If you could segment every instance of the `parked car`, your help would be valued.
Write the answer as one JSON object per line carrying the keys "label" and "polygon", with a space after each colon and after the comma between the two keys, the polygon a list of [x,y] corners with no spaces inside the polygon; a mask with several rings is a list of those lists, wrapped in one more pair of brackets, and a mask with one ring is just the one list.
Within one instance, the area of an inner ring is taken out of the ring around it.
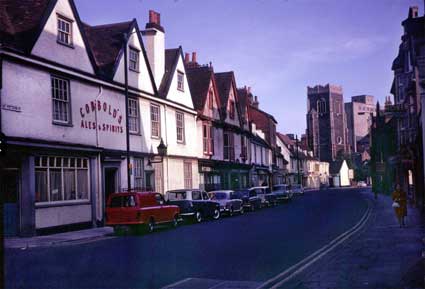
{"label": "parked car", "polygon": [[367,187],[367,186],[366,182],[362,181],[358,181],[360,182],[357,182],[357,187]]}
{"label": "parked car", "polygon": [[253,187],[248,190],[255,190],[255,191],[260,198],[262,207],[268,207],[273,206],[277,204],[277,197],[271,191],[269,187],[265,186],[262,186],[258,187]]}
{"label": "parked car", "polygon": [[298,184],[294,184],[291,186],[291,190],[294,195],[296,194],[300,195],[304,195],[304,189],[302,185]]}
{"label": "parked car", "polygon": [[215,220],[220,219],[220,206],[218,202],[210,200],[208,194],[204,191],[197,189],[185,189],[181,190],[174,190],[166,192],[166,199],[169,204],[175,205],[179,206],[180,210],[180,216],[187,219],[191,219],[199,223],[205,218],[211,218]]}
{"label": "parked car", "polygon": [[178,206],[166,204],[162,195],[154,192],[125,192],[121,193],[115,193],[110,195],[107,201],[106,212],[106,225],[113,226],[115,232],[119,232],[123,225],[139,231],[142,229],[152,233],[158,224],[171,223],[175,228],[178,224],[180,210]]}
{"label": "parked car", "polygon": [[285,184],[280,184],[278,185],[274,185],[273,188],[273,193],[276,197],[277,201],[288,201],[292,199],[293,195],[289,185]]}
{"label": "parked car", "polygon": [[216,201],[220,204],[220,212],[221,214],[226,213],[230,216],[231,216],[236,212],[243,214],[244,212],[244,208],[242,199],[238,198],[238,196],[234,191],[230,190],[223,190],[221,191],[212,191],[208,193],[209,196],[211,200]]}
{"label": "parked car", "polygon": [[235,196],[243,201],[243,207],[252,211],[254,211],[261,208],[261,200],[259,196],[257,196],[257,194],[255,190],[245,189],[241,189],[243,190],[239,190],[235,191]]}

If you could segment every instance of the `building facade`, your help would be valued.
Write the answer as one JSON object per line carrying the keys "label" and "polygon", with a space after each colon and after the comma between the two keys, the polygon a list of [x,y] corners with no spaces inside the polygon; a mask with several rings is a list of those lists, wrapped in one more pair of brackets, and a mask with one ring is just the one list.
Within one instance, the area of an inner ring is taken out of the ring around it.
{"label": "building facade", "polygon": [[[23,6],[15,1],[3,1],[7,9],[2,9],[1,20],[9,19],[0,26],[1,96],[1,132],[5,134],[9,150],[2,160],[2,193],[7,192],[4,214],[6,235],[30,236],[42,231],[64,226],[94,226],[103,224],[105,204],[109,194],[127,189],[127,177],[132,187],[153,189],[162,192],[168,188],[182,186],[168,178],[168,170],[182,173],[179,178],[186,179],[183,160],[189,159],[196,168],[196,144],[188,140],[185,150],[174,144],[183,126],[176,123],[184,118],[183,130],[186,136],[196,136],[195,112],[188,101],[192,97],[179,97],[183,102],[160,96],[138,25],[135,20],[119,23],[91,26],[81,22],[73,0],[45,0]],[[159,162],[157,149],[162,139],[169,148],[170,158]],[[128,126],[129,132],[129,168],[127,164],[126,136]],[[152,13],[151,23],[159,26],[159,15]],[[197,186],[196,174],[191,174],[192,186]],[[23,21],[15,15],[32,15]],[[126,103],[126,87],[129,97]],[[178,162],[170,161],[175,158]]]}
{"label": "building facade", "polygon": [[332,162],[336,160],[338,156],[348,151],[347,141],[346,124],[344,109],[343,92],[341,87],[328,84],[324,86],[319,85],[312,87],[307,87],[307,135],[309,148],[313,151],[314,155],[322,161]]}
{"label": "building facade", "polygon": [[364,151],[363,146],[359,145],[363,138],[369,134],[372,121],[372,118],[375,114],[375,108],[374,97],[369,95],[361,95],[357,96],[352,96],[351,102],[345,103],[345,109],[347,124],[347,141],[350,152],[355,153]]}

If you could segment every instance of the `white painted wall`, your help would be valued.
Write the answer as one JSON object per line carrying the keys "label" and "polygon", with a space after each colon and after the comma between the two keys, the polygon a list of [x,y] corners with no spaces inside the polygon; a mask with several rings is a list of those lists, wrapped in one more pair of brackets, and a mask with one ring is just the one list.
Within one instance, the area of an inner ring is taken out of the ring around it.
{"label": "white painted wall", "polygon": [[86,205],[78,205],[70,206],[54,207],[40,208],[36,208],[35,213],[35,223],[36,229],[40,229],[44,228],[57,226],[77,223],[90,222],[91,220],[91,205],[90,204]]}
{"label": "white painted wall", "polygon": [[[179,55],[178,61],[177,65],[176,70],[173,76],[168,94],[166,97],[168,99],[181,104],[185,106],[193,109],[194,108],[187,78],[184,65],[184,62],[181,56]],[[177,89],[177,78],[178,74],[177,71],[183,72],[184,74],[184,91]]]}
{"label": "white painted wall", "polygon": [[347,164],[345,160],[344,160],[341,167],[340,172],[340,185],[343,186],[350,186],[349,171],[348,165]]}
{"label": "white painted wall", "polygon": [[[90,73],[94,73],[94,70],[88,56],[86,48],[82,37],[77,25],[75,16],[72,11],[71,7],[68,0],[58,0],[43,29],[31,52],[34,55],[71,67]],[[58,14],[72,20],[72,36],[73,48],[57,43],[57,14]]]}
{"label": "white painted wall", "polygon": [[[145,60],[143,56],[142,49],[142,44],[140,43],[134,28],[132,33],[129,37],[127,48],[127,59],[129,56],[129,47],[132,47],[136,49],[140,50],[139,57],[139,72],[131,71],[133,70],[128,69],[128,80],[129,86],[134,87],[149,93],[154,94],[154,89],[149,75],[148,68],[148,64]],[[117,82],[124,83],[125,78],[124,73],[124,57],[121,57],[116,73],[113,80]]]}
{"label": "white painted wall", "polygon": [[165,66],[165,33],[157,29],[153,28],[150,28],[146,30],[150,32],[144,36],[144,40],[146,44],[146,49],[148,60],[151,66],[152,73],[153,73],[156,85],[159,87],[161,83],[162,78],[164,74]]}

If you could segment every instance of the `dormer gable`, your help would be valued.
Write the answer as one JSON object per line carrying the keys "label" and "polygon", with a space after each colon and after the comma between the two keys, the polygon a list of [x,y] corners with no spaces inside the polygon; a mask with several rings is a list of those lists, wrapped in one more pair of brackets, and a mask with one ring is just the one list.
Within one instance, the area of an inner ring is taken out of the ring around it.
{"label": "dormer gable", "polygon": [[[121,83],[125,83],[125,70],[127,68],[128,78],[128,83],[130,87],[133,87],[152,95],[158,95],[157,90],[153,76],[147,57],[140,31],[136,19],[133,19],[129,27],[129,29],[122,34],[122,45],[116,57],[114,67],[112,73],[113,81]],[[125,69],[124,47],[127,49],[127,66]],[[118,33],[116,37],[119,37]]]}
{"label": "dormer gable", "polygon": [[73,0],[58,0],[50,2],[40,23],[40,30],[31,49],[31,54],[39,57],[89,73],[95,74],[95,64],[94,59],[89,48],[87,39],[84,32],[83,25],[80,19]]}
{"label": "dormer gable", "polygon": [[215,76],[217,83],[218,92],[220,96],[221,106],[221,113],[222,119],[227,123],[237,126],[242,126],[241,117],[240,107],[238,98],[238,94],[233,72],[225,72],[223,73],[216,73]]}
{"label": "dormer gable", "polygon": [[183,53],[181,47],[175,49],[165,49],[165,72],[161,84],[159,88],[159,95],[164,98],[183,105],[193,109],[194,107],[190,90],[186,71],[184,63]]}

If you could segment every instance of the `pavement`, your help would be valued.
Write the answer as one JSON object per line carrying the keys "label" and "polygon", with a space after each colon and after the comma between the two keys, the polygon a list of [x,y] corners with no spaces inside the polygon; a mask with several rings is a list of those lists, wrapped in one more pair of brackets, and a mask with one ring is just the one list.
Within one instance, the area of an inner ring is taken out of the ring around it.
{"label": "pavement", "polygon": [[408,289],[425,288],[425,264],[422,255],[425,240],[424,219],[417,208],[408,207],[407,227],[400,228],[394,214],[391,197],[380,195],[375,201],[370,192],[365,194],[372,203],[373,208],[372,213],[364,230],[321,259],[289,282],[283,284],[276,288],[307,289],[367,289],[372,288],[387,289]]}
{"label": "pavement", "polygon": [[45,247],[64,244],[68,243],[81,242],[85,242],[97,240],[113,235],[113,228],[105,226],[105,227],[94,228],[82,230],[68,232],[48,235],[42,236],[38,236],[26,238],[21,238],[17,237],[4,239],[4,248],[14,248],[25,249],[39,247]]}

